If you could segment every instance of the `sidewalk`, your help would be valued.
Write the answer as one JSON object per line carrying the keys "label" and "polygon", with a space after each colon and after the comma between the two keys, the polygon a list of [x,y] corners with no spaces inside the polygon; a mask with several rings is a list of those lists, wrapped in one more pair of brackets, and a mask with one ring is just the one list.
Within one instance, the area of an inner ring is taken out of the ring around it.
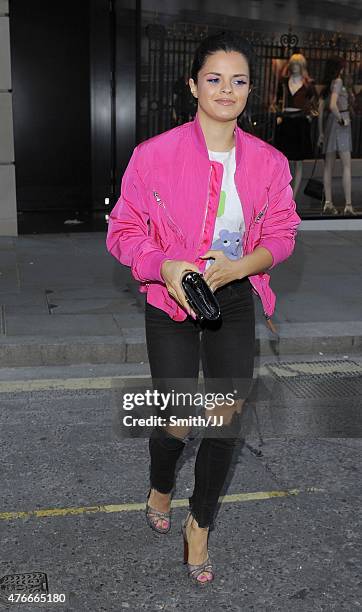
{"label": "sidewalk", "polygon": [[[27,235],[16,238],[0,238],[0,367],[55,365],[141,363],[147,361],[143,316],[143,296],[139,292],[128,268],[121,265],[106,251],[104,232],[90,233]],[[277,294],[277,308],[273,320],[279,332],[279,338],[272,334],[265,324],[257,296],[257,355],[325,353],[333,352],[350,354],[362,351],[362,324],[361,315],[362,293],[361,273],[362,263],[362,231],[300,231],[298,237],[296,250],[290,259],[273,270],[271,285]]]}

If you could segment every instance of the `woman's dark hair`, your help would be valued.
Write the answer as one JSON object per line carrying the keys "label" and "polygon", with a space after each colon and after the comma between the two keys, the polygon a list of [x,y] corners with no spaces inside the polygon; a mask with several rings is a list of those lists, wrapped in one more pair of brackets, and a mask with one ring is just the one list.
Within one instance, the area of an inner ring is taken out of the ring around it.
{"label": "woman's dark hair", "polygon": [[341,69],[345,67],[345,60],[339,56],[335,56],[330,58],[326,60],[323,82],[323,88],[321,91],[320,96],[324,99],[328,96],[330,92],[330,88],[332,81],[336,79],[339,75]]}
{"label": "woman's dark hair", "polygon": [[230,52],[235,51],[241,53],[247,61],[249,68],[249,74],[250,84],[252,81],[252,74],[253,52],[252,48],[248,41],[240,36],[236,32],[228,31],[223,31],[210,36],[209,36],[202,40],[195,52],[191,70],[191,77],[197,84],[197,77],[199,72],[202,68],[206,61],[207,57],[218,51]]}

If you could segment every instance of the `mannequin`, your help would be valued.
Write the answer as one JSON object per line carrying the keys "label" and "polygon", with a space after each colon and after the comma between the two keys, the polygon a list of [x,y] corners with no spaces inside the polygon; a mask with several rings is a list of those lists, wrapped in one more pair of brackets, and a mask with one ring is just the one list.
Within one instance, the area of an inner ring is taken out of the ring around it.
{"label": "mannequin", "polygon": [[309,76],[307,70],[307,63],[305,57],[300,54],[293,54],[289,60],[278,88],[277,97],[282,114],[277,117],[277,127],[275,137],[275,146],[285,154],[289,160],[295,162],[293,181],[293,195],[295,200],[302,178],[303,159],[311,158],[313,154],[310,130],[310,126],[313,116],[317,116],[317,94],[312,80]]}
{"label": "mannequin", "polygon": [[344,60],[338,57],[327,59],[325,70],[324,87],[321,91],[319,105],[319,119],[318,123],[319,131],[318,145],[323,147],[323,152],[325,156],[324,172],[323,176],[325,195],[325,201],[322,214],[338,215],[338,211],[332,200],[332,182],[333,170],[337,151],[341,160],[343,170],[342,181],[345,200],[344,215],[353,216],[357,214],[353,208],[351,201],[351,159],[352,141],[348,94],[342,79],[344,72]]}

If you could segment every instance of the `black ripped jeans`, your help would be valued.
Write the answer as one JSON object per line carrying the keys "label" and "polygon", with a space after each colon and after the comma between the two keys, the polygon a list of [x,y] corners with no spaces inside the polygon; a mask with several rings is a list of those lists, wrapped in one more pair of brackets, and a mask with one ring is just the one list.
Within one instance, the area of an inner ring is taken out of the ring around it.
{"label": "black ripped jeans", "polygon": [[[196,393],[200,360],[201,356],[205,385],[205,393],[234,393],[234,398],[245,400],[251,385],[253,374],[255,346],[255,317],[252,290],[249,279],[235,280],[216,290],[215,294],[219,301],[221,309],[221,322],[198,322],[189,317],[183,322],[173,321],[164,311],[146,303],[145,318],[147,348],[154,389],[164,392],[176,391]],[[214,512],[231,463],[234,447],[240,432],[240,415],[233,407],[228,421],[220,427],[205,427],[195,462],[195,483],[193,493],[189,500],[189,506],[200,527],[209,527],[213,522]],[[176,464],[185,446],[183,438],[165,430],[163,426],[153,428],[149,441],[149,448],[151,461],[150,472],[151,487],[166,494],[173,488]],[[185,408],[186,415],[193,414],[191,404],[189,410]],[[177,416],[182,416],[179,406]],[[207,416],[208,409],[202,413]]]}

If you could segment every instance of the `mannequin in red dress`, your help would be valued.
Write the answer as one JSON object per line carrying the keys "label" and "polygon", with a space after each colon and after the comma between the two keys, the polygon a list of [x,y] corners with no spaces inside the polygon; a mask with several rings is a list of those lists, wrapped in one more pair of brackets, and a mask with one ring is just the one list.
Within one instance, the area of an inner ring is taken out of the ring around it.
{"label": "mannequin in red dress", "polygon": [[313,157],[313,150],[310,131],[310,126],[313,116],[317,116],[317,93],[312,80],[308,75],[306,58],[300,54],[293,54],[290,59],[284,71],[284,75],[279,84],[277,95],[277,99],[283,115],[277,118],[277,126],[274,145],[283,152],[289,160],[295,162],[293,174],[293,195],[295,200],[302,178],[303,160]]}

